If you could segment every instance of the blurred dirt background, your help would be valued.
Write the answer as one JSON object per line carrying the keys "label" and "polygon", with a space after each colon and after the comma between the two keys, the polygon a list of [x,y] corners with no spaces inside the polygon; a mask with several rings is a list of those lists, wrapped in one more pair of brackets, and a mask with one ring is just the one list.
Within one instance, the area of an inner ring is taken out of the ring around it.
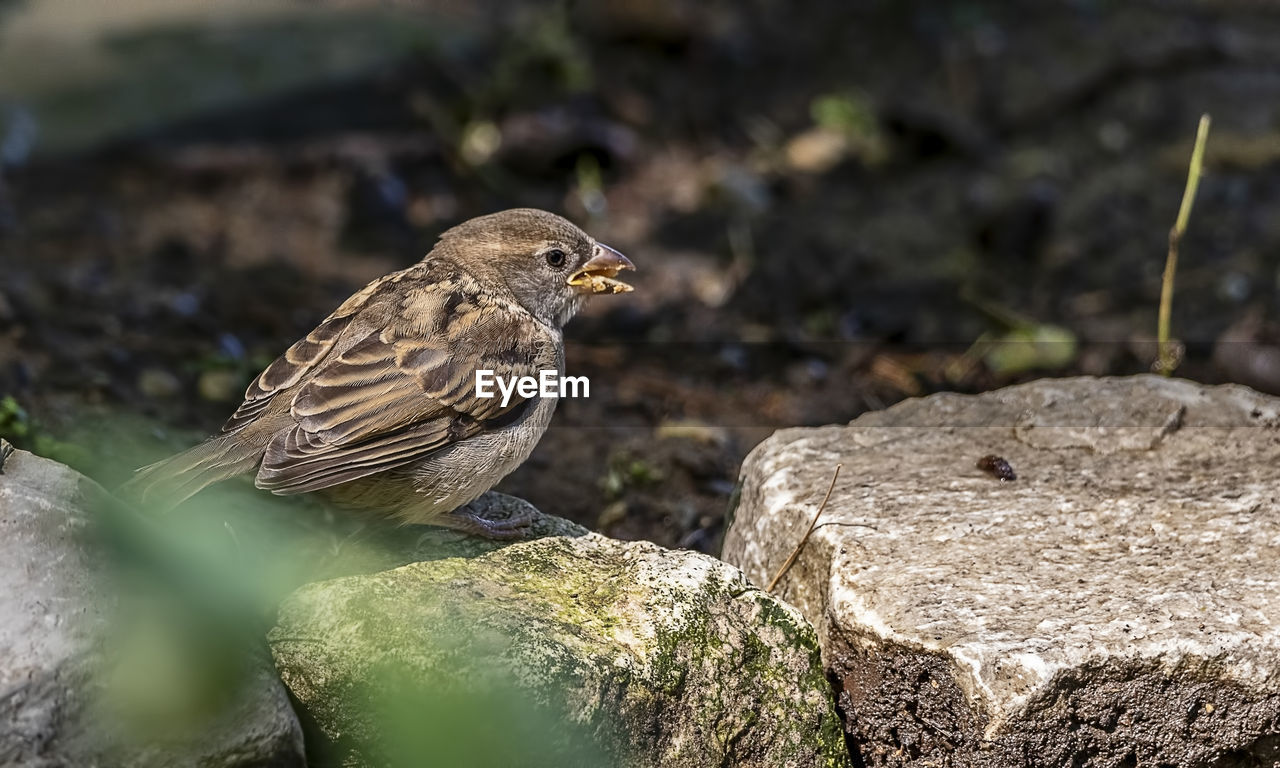
{"label": "blurred dirt background", "polygon": [[637,262],[636,293],[597,301],[570,328],[569,373],[591,377],[591,399],[564,402],[534,457],[499,488],[611,535],[716,552],[741,457],[775,427],[842,422],[905,397],[943,390],[976,391],[1042,375],[1131,373],[1150,370],[1161,270],[1199,114],[1213,115],[1205,176],[1182,253],[1173,325],[1187,352],[1178,374],[1206,381],[1239,381],[1280,393],[1280,5],[1253,1],[781,2],[777,0],[599,0],[590,3],[183,0],[0,0],[0,434],[116,482],[139,462],[184,447],[220,425],[253,375],[365,281],[418,260],[447,226],[504,207],[537,206],[566,214]]}

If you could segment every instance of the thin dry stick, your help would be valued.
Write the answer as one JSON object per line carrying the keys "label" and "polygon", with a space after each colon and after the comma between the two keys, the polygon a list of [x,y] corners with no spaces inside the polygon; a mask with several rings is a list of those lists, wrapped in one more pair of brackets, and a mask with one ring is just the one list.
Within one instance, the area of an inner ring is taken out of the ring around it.
{"label": "thin dry stick", "polygon": [[1211,120],[1209,114],[1203,114],[1200,120],[1178,217],[1169,234],[1169,248],[1162,283],[1162,290],[1159,308],[1157,338],[1159,348],[1157,367],[1163,375],[1170,376],[1178,363],[1177,346],[1170,339],[1170,328],[1171,308],[1180,241],[1185,233],[1201,174],[1204,151]]}
{"label": "thin dry stick", "polygon": [[836,464],[830,484],[822,501],[814,515],[805,533],[783,564],[775,574],[765,590],[771,593],[780,579],[795,562],[815,527],[832,493],[843,464]]}

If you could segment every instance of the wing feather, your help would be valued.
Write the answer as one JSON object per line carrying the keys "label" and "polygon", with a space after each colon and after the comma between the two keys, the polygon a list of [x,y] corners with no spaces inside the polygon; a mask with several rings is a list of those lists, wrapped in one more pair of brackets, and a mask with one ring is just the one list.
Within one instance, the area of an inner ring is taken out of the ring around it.
{"label": "wing feather", "polygon": [[352,316],[330,316],[308,335],[294,344],[282,355],[274,361],[248,386],[242,403],[223,426],[221,432],[226,433],[242,428],[259,417],[271,402],[275,394],[297,384],[305,374],[328,355],[351,324]]}
{"label": "wing feather", "polygon": [[[279,373],[280,382],[292,378],[295,386],[288,409],[295,423],[276,434],[267,446],[257,479],[258,486],[282,494],[312,491],[407,464],[449,444],[514,421],[536,400],[513,396],[504,408],[499,398],[477,398],[474,389],[476,369],[491,369],[500,377],[536,376],[539,369],[559,365],[554,332],[517,306],[483,294],[473,279],[455,275],[450,281],[425,283],[386,298],[396,303],[385,323],[347,323],[341,343],[330,342],[326,351],[311,356],[303,373]],[[353,333],[359,327],[377,328],[356,339]],[[325,337],[322,333],[313,343],[317,350]]]}

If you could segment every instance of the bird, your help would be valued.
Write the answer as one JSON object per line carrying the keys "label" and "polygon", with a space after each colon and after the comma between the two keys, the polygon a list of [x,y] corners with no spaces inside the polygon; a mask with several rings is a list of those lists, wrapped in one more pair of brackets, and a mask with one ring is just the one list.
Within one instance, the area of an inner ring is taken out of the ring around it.
{"label": "bird", "polygon": [[259,374],[248,386],[243,400],[218,433],[183,453],[139,469],[120,489],[121,497],[169,510],[213,483],[252,472],[255,487],[280,495],[318,493],[340,507],[402,524],[430,524],[496,539],[521,537],[532,521],[532,513],[505,520],[490,519],[467,507],[527,459],[551,420],[559,397],[513,393],[509,399],[479,396],[476,371],[485,370],[504,380],[564,370],[563,328],[592,294],[615,294],[634,290],[616,275],[635,266],[625,255],[595,240],[564,217],[541,210],[522,207],[473,218],[443,232],[429,253],[418,263],[369,282]]}

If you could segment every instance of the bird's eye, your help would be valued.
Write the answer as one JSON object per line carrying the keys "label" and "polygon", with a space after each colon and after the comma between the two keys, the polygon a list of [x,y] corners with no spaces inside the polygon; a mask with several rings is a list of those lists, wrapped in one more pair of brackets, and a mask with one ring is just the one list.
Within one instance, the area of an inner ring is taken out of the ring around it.
{"label": "bird's eye", "polygon": [[559,267],[563,266],[566,260],[566,255],[564,251],[559,249],[552,249],[545,254],[545,258],[548,264],[553,267]]}

